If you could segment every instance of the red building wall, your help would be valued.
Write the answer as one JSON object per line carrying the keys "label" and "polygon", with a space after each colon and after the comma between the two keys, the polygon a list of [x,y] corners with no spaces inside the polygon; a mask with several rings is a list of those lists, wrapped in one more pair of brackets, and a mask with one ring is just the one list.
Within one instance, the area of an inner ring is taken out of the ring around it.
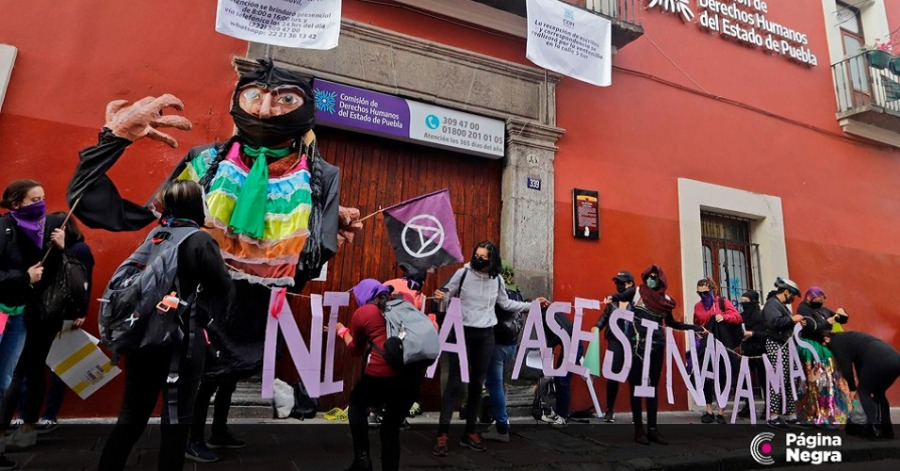
{"label": "red building wall", "polygon": [[[900,348],[899,320],[891,294],[894,267],[900,262],[900,194],[895,185],[900,172],[898,151],[850,141],[838,126],[822,11],[799,2],[778,2],[770,8],[770,18],[806,33],[820,65],[810,68],[728,42],[653,9],[642,12],[645,35],[615,54],[612,87],[598,88],[566,77],[557,85],[557,125],[565,129],[555,161],[555,228],[554,300],[572,300],[575,296],[600,298],[611,290],[610,276],[620,268],[638,272],[651,263],[661,264],[669,274],[670,292],[680,303],[676,318],[696,300],[681,300],[681,271],[677,178],[681,177],[782,197],[789,273],[803,288],[816,283],[829,293],[829,304],[846,306],[851,315],[851,328],[871,332]],[[186,149],[194,145],[228,137],[233,126],[227,112],[234,79],[231,57],[245,54],[247,43],[214,32],[215,3],[166,0],[109,4],[101,1],[28,3],[0,0],[0,41],[20,50],[0,116],[0,144],[4,181],[30,176],[45,182],[50,210],[64,209],[64,190],[76,162],[76,151],[95,142],[107,101],[171,92],[185,101],[185,115],[195,123],[193,132],[174,132],[181,145],[177,150],[147,141],[134,146],[113,173],[123,192],[138,200],[153,191]],[[348,0],[343,5],[344,17],[428,40],[527,65],[524,40],[423,15],[398,6]],[[88,230],[86,234],[97,258],[95,294],[141,235]],[[572,238],[570,190],[575,187],[599,190],[602,237],[597,242]],[[79,416],[111,416],[117,412],[122,383],[118,381],[87,401],[69,400],[65,414]],[[575,410],[589,404],[581,384],[576,384]],[[888,4],[889,24],[900,24],[900,8]],[[683,409],[687,402],[681,393],[676,404],[670,408]],[[900,399],[895,387],[890,399]],[[705,96],[682,88],[705,91]]]}

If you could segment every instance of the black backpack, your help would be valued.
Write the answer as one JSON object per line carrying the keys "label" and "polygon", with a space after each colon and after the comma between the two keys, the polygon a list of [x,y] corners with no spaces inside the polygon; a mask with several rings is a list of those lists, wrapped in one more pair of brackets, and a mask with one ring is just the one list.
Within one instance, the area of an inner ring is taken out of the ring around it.
{"label": "black backpack", "polygon": [[184,318],[184,311],[191,311],[197,292],[191,293],[187,300],[178,288],[177,271],[178,248],[183,241],[200,229],[193,227],[165,227],[161,226],[152,230],[136,251],[116,269],[100,301],[99,330],[102,343],[117,354],[126,354],[145,347],[163,346],[181,339],[184,333],[179,327],[189,325],[189,319]]}
{"label": "black backpack", "polygon": [[293,384],[294,398],[294,405],[289,415],[291,417],[301,420],[313,418],[316,416],[318,409],[318,399],[310,397],[301,379],[299,379]]}
{"label": "black backpack", "polygon": [[[521,312],[515,312],[507,311],[495,305],[495,312],[497,319],[497,323],[494,327],[494,336],[497,343],[504,345],[513,345],[518,343],[519,336],[524,326],[525,318]],[[509,298],[515,301],[524,301],[524,299],[518,291],[514,291],[507,288],[506,291]]]}
{"label": "black backpack", "polygon": [[552,415],[554,407],[556,403],[556,393],[555,384],[552,377],[541,377],[535,388],[534,397],[532,405],[532,417],[536,420],[541,420],[543,415]]}
{"label": "black backpack", "polygon": [[45,313],[44,319],[61,320],[73,320],[86,316],[90,293],[89,291],[90,283],[85,266],[78,258],[66,251],[62,251],[60,265],[55,277],[43,290],[41,297]]}

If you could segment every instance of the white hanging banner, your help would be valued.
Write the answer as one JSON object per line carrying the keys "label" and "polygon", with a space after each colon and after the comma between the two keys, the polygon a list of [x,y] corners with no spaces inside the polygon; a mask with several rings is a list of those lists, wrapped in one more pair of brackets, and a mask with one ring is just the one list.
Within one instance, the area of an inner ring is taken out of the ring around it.
{"label": "white hanging banner", "polygon": [[611,61],[612,57],[611,36],[612,31],[610,20],[557,0],[527,0],[527,10],[528,32],[526,57],[534,63],[547,69],[599,86],[611,86]]}
{"label": "white hanging banner", "polygon": [[322,50],[331,49],[338,45],[341,21],[342,0],[218,0],[215,31],[240,39],[279,46]]}

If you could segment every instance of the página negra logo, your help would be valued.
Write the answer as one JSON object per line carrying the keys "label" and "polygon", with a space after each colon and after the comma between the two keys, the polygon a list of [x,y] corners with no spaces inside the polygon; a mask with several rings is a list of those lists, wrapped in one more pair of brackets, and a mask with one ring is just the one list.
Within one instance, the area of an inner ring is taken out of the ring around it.
{"label": "p\u00e1gina negra logo", "polygon": [[805,463],[817,465],[824,463],[837,463],[842,461],[842,455],[840,450],[834,449],[842,447],[842,440],[841,436],[835,435],[824,435],[821,433],[816,433],[815,435],[803,433],[797,434],[787,433],[785,438],[786,442],[786,461],[789,463]]}

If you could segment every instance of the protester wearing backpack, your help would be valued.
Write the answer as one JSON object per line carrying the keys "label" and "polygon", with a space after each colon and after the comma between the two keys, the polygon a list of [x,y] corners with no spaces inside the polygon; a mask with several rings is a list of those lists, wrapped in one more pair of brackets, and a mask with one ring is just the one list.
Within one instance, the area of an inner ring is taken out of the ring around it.
{"label": "protester wearing backpack", "polygon": [[[201,187],[194,182],[174,181],[163,192],[164,209],[157,228],[152,230],[147,240],[158,243],[191,231],[177,246],[176,269],[173,291],[177,288],[176,296],[188,305],[176,303],[171,299],[159,299],[160,303],[172,303],[175,317],[163,342],[149,337],[150,331],[129,346],[114,342],[125,361],[125,391],[117,422],[104,446],[99,465],[99,471],[123,469],[131,450],[143,432],[162,391],[163,401],[158,470],[180,470],[183,466],[188,433],[192,417],[192,407],[204,365],[206,345],[203,327],[212,322],[222,322],[220,318],[211,318],[210,313],[225,312],[219,303],[230,303],[232,282],[225,268],[217,243],[210,235],[197,229],[204,223],[204,206]],[[108,325],[100,330],[103,342],[117,339],[111,336],[119,332]],[[147,271],[156,266],[151,259]],[[109,286],[103,296],[109,296]],[[101,309],[101,324],[105,314]]]}
{"label": "protester wearing backpack", "polygon": [[[60,329],[63,320],[51,316],[44,308],[41,297],[49,282],[53,281],[61,263],[61,251],[65,246],[64,232],[61,228],[63,219],[46,215],[45,194],[40,182],[22,179],[9,183],[3,194],[2,207],[10,211],[0,219],[0,316],[0,323],[6,324],[0,333],[0,392],[3,396],[0,418],[0,469],[14,469],[15,464],[2,455],[7,444],[23,448],[36,444],[35,418],[19,428],[9,437],[4,436],[16,408],[23,382],[44,385],[44,362],[55,335]],[[49,247],[56,247],[42,260]]]}
{"label": "protester wearing backpack", "polygon": [[[90,248],[84,241],[84,237],[74,218],[66,218],[67,212],[56,212],[47,216],[65,220],[65,252],[76,260],[69,269],[79,273],[70,273],[73,277],[66,281],[73,289],[78,288],[76,293],[71,293],[61,301],[67,304],[62,310],[61,317],[63,321],[72,321],[71,330],[80,328],[86,317],[90,297],[94,259]],[[39,381],[44,377],[37,375],[38,384],[23,384],[18,405],[18,423],[23,424],[32,424],[37,420],[42,401],[44,401],[44,410],[34,427],[39,435],[54,431],[58,426],[57,421],[58,413],[62,406],[67,385],[49,368],[45,366],[50,376],[50,384],[46,392],[46,399],[43,393],[44,387]]]}
{"label": "protester wearing backpack", "polygon": [[400,300],[390,300],[392,289],[373,279],[364,279],[351,289],[359,308],[352,315],[349,328],[338,322],[336,334],[344,340],[350,352],[360,356],[369,351],[363,374],[352,391],[348,409],[349,422],[353,443],[354,460],[347,471],[369,471],[373,469],[369,450],[368,427],[368,408],[384,406],[384,413],[380,428],[382,469],[386,471],[399,470],[400,452],[399,434],[401,425],[409,410],[420,381],[422,370],[400,368],[390,363],[386,356],[389,327],[384,313],[390,301],[407,302]]}
{"label": "protester wearing backpack", "polygon": [[[694,305],[694,324],[705,327],[711,334],[727,348],[733,349],[739,345],[742,339],[741,325],[742,317],[730,300],[720,296],[716,296],[716,284],[709,276],[697,281],[697,293],[701,300]],[[703,390],[706,402],[706,410],[701,417],[701,422],[705,424],[711,423],[726,424],[723,408],[718,406],[715,397],[715,380],[720,382],[721,378],[707,378],[704,383]],[[698,360],[702,362],[706,351],[706,339],[700,336],[695,336]],[[702,374],[701,368],[697,365],[692,369],[695,375]],[[733,354],[729,354],[728,359],[732,364],[732,371],[737,371],[734,367]],[[730,388],[730,385],[722,385],[723,388]],[[717,411],[714,415],[714,405]]]}
{"label": "protester wearing backpack", "polygon": [[[495,305],[495,311],[497,318],[497,323],[494,327],[494,334],[495,344],[485,379],[485,385],[489,393],[495,425],[493,429],[482,434],[482,438],[490,440],[509,442],[509,423],[504,386],[504,376],[506,364],[515,358],[520,335],[524,324],[524,315],[518,311],[507,311]],[[514,301],[525,301],[515,282],[514,268],[507,262],[503,260],[501,275],[505,283],[507,296]]]}
{"label": "protester wearing backpack", "polygon": [[[520,312],[529,309],[531,303],[509,300],[503,280],[500,276],[501,264],[498,247],[490,241],[483,241],[474,248],[471,262],[459,269],[443,287],[435,292],[435,298],[439,301],[449,297],[459,297],[461,304],[469,374],[468,393],[464,414],[466,422],[465,432],[459,444],[476,451],[485,451],[480,435],[475,433],[478,405],[480,401],[485,377],[494,348],[494,328],[498,320],[494,309],[496,305],[507,311]],[[442,405],[436,442],[431,454],[441,457],[448,456],[448,433],[455,403],[462,390],[459,360],[456,355],[451,355],[448,379],[442,395]],[[549,301],[539,296],[538,300],[542,306],[549,306]]]}

